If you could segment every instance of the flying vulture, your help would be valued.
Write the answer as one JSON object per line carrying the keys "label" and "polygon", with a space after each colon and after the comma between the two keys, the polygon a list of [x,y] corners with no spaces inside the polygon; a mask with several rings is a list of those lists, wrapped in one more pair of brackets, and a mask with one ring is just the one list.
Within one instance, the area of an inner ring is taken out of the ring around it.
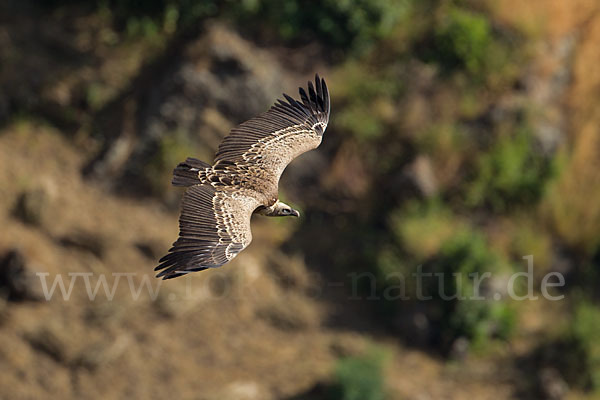
{"label": "flying vulture", "polygon": [[167,255],[161,258],[155,270],[161,270],[156,276],[167,280],[192,272],[220,266],[231,260],[252,241],[250,222],[253,213],[269,216],[299,216],[299,212],[278,199],[278,185],[281,174],[289,163],[296,157],[319,146],[329,120],[330,106],[329,94],[325,81],[316,74],[314,86],[308,81],[308,94],[303,88],[299,88],[300,102],[285,94],[285,100],[279,100],[266,112],[235,127],[219,146],[213,165],[189,157],[174,169],[172,185],[188,187],[183,197],[179,222],[179,238],[174,242]]}

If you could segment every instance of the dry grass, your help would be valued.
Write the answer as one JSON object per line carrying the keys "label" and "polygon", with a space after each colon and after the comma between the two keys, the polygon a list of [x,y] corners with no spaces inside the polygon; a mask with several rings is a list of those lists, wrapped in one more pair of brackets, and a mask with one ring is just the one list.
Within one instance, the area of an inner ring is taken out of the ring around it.
{"label": "dry grass", "polygon": [[598,5],[595,12],[585,21],[580,30],[582,37],[573,61],[573,80],[568,99],[568,107],[570,111],[570,134],[573,143],[565,170],[550,192],[545,209],[546,215],[559,235],[572,246],[587,252],[593,251],[600,243],[597,229],[600,224],[600,145],[600,114],[597,108],[600,97],[600,73],[596,65],[600,59],[600,49],[597,44],[600,37],[600,5]]}

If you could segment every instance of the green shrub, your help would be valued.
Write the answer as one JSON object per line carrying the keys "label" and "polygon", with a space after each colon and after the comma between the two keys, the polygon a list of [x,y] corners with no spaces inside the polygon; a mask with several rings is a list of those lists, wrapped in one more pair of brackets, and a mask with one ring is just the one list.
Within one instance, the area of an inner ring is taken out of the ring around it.
{"label": "green shrub", "polygon": [[440,271],[459,272],[464,274],[475,273],[479,273],[496,270],[499,263],[498,256],[490,250],[486,241],[482,234],[470,229],[464,229],[456,233],[443,244],[439,255],[440,259],[438,261]]}
{"label": "green shrub", "polygon": [[425,39],[417,43],[416,52],[427,62],[433,62],[439,65],[443,73],[447,74],[457,71],[464,71],[471,81],[476,86],[483,84],[490,88],[502,87],[516,76],[519,64],[517,60],[521,57],[522,53],[516,50],[514,38],[520,37],[517,33],[493,29],[489,16],[483,13],[455,5],[448,7],[442,4],[435,13],[436,17],[432,23],[433,25],[423,33]]}
{"label": "green shrub", "polygon": [[[448,344],[458,337],[466,337],[476,346],[484,346],[490,338],[496,338],[508,339],[514,330],[515,320],[514,310],[505,302],[490,299],[488,294],[485,300],[481,299],[477,300],[472,298],[476,293],[474,284],[474,277],[489,272],[496,274],[502,272],[502,260],[495,252],[491,250],[485,238],[479,233],[470,229],[463,229],[445,242],[432,264],[432,270],[437,273],[444,273],[444,291],[446,295],[458,293],[462,299],[449,301],[435,296],[439,291],[439,281],[434,281],[436,286],[430,292],[439,303],[439,309],[443,310],[439,320],[442,344]],[[482,288],[478,296],[484,296]]]}
{"label": "green shrub", "polygon": [[402,211],[392,214],[390,223],[400,246],[413,258],[422,262],[435,255],[446,241],[455,234],[457,229],[461,226],[461,222],[455,218],[451,211],[443,206],[440,202],[431,202],[427,204],[414,202]]}
{"label": "green shrub", "polygon": [[[154,37],[161,33],[168,33],[194,26],[201,20],[208,17],[216,16],[226,2],[225,0],[49,0],[42,3],[47,7],[54,8],[68,6],[74,3],[98,11],[106,16],[110,17],[118,29],[126,31],[129,36],[145,36]],[[230,5],[234,7],[235,3]]]}
{"label": "green shrub", "polygon": [[[508,263],[495,251],[491,248],[485,236],[438,202],[433,201],[426,204],[416,203],[392,215],[390,223],[396,241],[382,249],[377,259],[379,277],[398,271],[406,278],[406,296],[416,302],[416,281],[410,278],[415,271],[415,265],[422,265],[422,271],[431,275],[423,275],[421,294],[432,298],[423,304],[427,317],[436,328],[432,339],[445,351],[457,337],[466,337],[475,348],[483,348],[492,339],[509,339],[515,329],[516,309],[505,301],[492,299],[486,288],[487,278],[476,293],[475,279],[487,272],[497,275],[511,271]],[[405,300],[401,302],[383,301],[379,305],[382,315],[391,316],[409,303]],[[397,283],[382,280],[385,284],[392,285]],[[472,299],[476,295],[483,297],[479,299]],[[381,287],[380,292],[385,291],[386,287]]]}
{"label": "green shrub", "polygon": [[492,338],[496,338],[504,340],[509,340],[516,328],[517,317],[516,310],[508,304],[504,302],[498,302],[487,300],[463,300],[458,302],[449,317],[448,323],[445,327],[447,337],[443,339],[450,341],[462,336],[469,339],[473,347],[477,349],[484,349]]}
{"label": "green shrub", "polygon": [[577,355],[577,365],[570,366],[576,370],[584,387],[589,387],[594,391],[600,390],[600,343],[598,340],[598,332],[600,332],[600,310],[597,306],[587,303],[583,303],[577,308],[568,334],[570,338],[570,342],[572,349]]}
{"label": "green shrub", "polygon": [[199,1],[195,0],[123,0],[119,1],[113,0],[98,2],[99,4],[110,9],[117,23],[125,26],[129,34],[154,35],[162,28],[169,33],[177,29],[186,28],[195,24],[204,18],[217,15],[222,1],[218,0]]}
{"label": "green shrub", "polygon": [[381,120],[371,113],[370,108],[366,108],[360,104],[353,104],[340,111],[335,118],[334,124],[339,127],[348,131],[353,134],[356,138],[362,141],[375,139],[379,138],[383,135],[385,127]]}
{"label": "green shrub", "polygon": [[384,390],[383,363],[383,356],[381,351],[374,350],[364,356],[343,358],[337,363],[335,374],[336,382],[331,392],[330,400],[381,400],[385,399]]}
{"label": "green shrub", "polygon": [[489,151],[480,155],[475,167],[476,175],[468,189],[467,198],[467,204],[473,207],[488,206],[497,212],[503,212],[516,205],[528,205],[534,203],[540,199],[549,180],[554,174],[555,167],[552,160],[543,155],[534,146],[534,140],[528,128],[520,128],[514,136],[502,135]]}
{"label": "green shrub", "polygon": [[157,36],[160,30],[159,24],[151,18],[146,16],[141,18],[132,17],[128,19],[126,27],[127,34],[131,37],[141,36],[144,37],[153,38]]}
{"label": "green shrub", "polygon": [[306,2],[299,0],[247,0],[229,9],[235,20],[244,22],[255,30],[269,28],[274,29],[277,35],[288,41],[299,41],[316,40],[335,47],[355,51],[361,51],[368,47],[376,40],[386,36],[391,32],[399,20],[406,17],[410,12],[413,0],[326,0],[318,2]]}
{"label": "green shrub", "polygon": [[384,136],[392,130],[398,117],[396,101],[403,93],[405,83],[395,76],[393,68],[384,68],[378,67],[370,68],[369,61],[359,62],[352,60],[339,67],[333,77],[332,86],[336,86],[336,96],[341,107],[332,117],[331,126],[335,129],[343,129],[362,142],[369,141],[374,142],[378,139],[388,139]]}
{"label": "green shrub", "polygon": [[576,295],[578,304],[575,308],[570,320],[564,321],[568,325],[562,328],[562,334],[558,337],[541,344],[536,352],[535,357],[541,367],[550,366],[559,370],[562,376],[570,387],[591,392],[593,398],[597,398],[597,394],[600,393],[600,344],[598,340],[598,333],[600,329],[600,308],[588,301],[583,300],[582,293]]}
{"label": "green shrub", "polygon": [[[389,35],[401,21],[409,21],[415,0],[328,0],[307,2],[300,0],[244,0],[240,1],[220,0],[84,0],[82,5],[108,13],[119,30],[125,30],[130,35],[154,36],[158,33],[170,33],[197,26],[206,18],[213,17],[230,20],[236,25],[244,28],[249,33],[286,42],[303,43],[314,41],[337,48],[343,52],[359,53],[368,48],[376,41]],[[50,0],[46,7],[59,7],[68,5],[75,0]]]}
{"label": "green shrub", "polygon": [[488,49],[492,41],[491,28],[487,18],[484,16],[470,11],[457,8],[452,8],[448,14],[444,18],[442,23],[435,33],[438,60],[447,68],[452,69],[459,67],[464,68],[470,73],[474,75],[480,74],[484,70]]}

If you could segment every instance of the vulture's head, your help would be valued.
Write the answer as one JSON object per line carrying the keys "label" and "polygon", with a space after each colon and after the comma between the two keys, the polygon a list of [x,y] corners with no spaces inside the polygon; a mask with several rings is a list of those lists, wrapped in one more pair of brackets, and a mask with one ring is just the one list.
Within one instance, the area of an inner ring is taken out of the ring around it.
{"label": "vulture's head", "polygon": [[299,217],[300,215],[299,211],[294,209],[290,206],[282,202],[278,201],[270,207],[264,207],[259,210],[255,211],[259,214],[267,216],[290,216]]}

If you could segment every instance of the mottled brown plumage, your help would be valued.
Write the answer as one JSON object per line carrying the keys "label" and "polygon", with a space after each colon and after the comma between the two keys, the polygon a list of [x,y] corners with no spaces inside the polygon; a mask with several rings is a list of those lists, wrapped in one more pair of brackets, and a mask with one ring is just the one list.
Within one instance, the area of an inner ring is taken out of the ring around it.
{"label": "mottled brown plumage", "polygon": [[278,182],[285,167],[297,156],[319,146],[328,123],[330,108],[329,94],[325,81],[316,75],[314,85],[308,81],[308,94],[303,88],[299,88],[300,102],[284,94],[286,101],[280,100],[266,112],[245,122],[233,129],[220,145],[213,166],[191,157],[174,169],[173,185],[189,187],[184,194],[179,222],[180,230],[179,237],[155,270],[162,270],[156,277],[173,278],[191,272],[220,266],[231,260],[251,242],[250,218],[254,212],[270,216],[299,215],[297,211],[278,200]]}

